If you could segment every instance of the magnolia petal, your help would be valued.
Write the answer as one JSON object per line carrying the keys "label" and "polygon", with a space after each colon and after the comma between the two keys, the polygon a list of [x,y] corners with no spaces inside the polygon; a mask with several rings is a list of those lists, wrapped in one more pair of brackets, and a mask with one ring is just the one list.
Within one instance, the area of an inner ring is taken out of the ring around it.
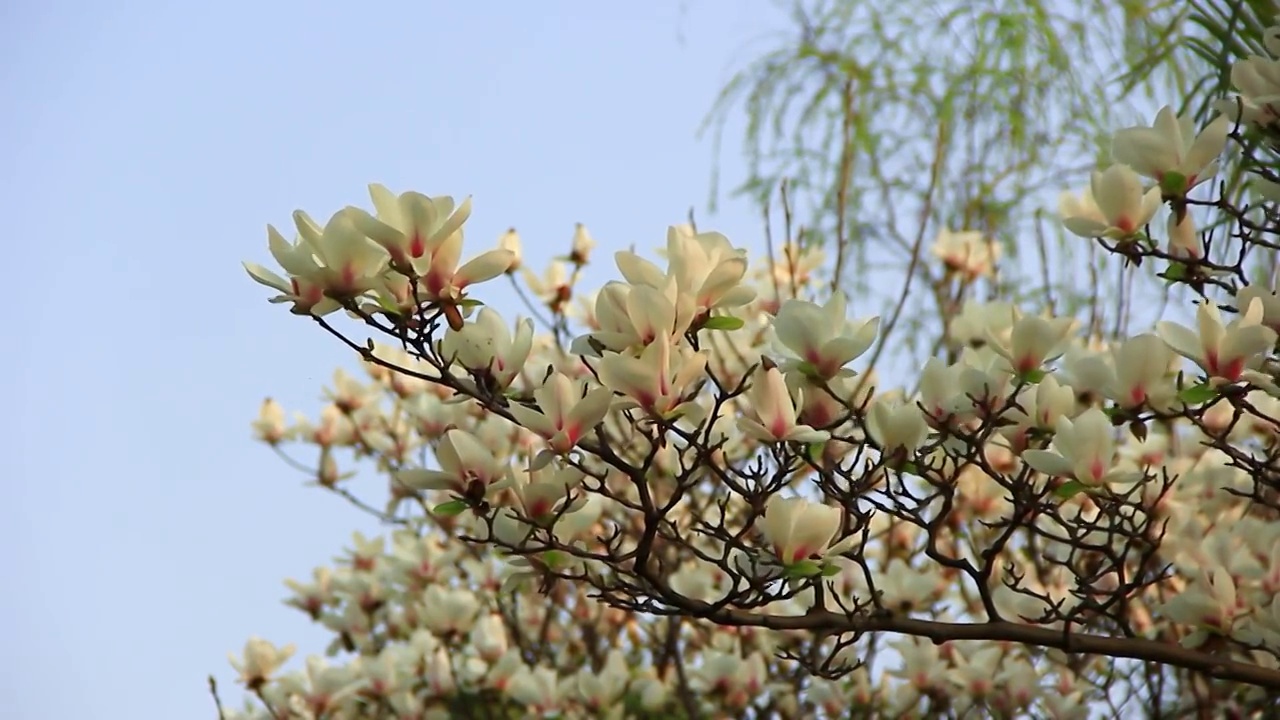
{"label": "magnolia petal", "polygon": [[511,414],[518,424],[546,438],[550,437],[555,434],[556,430],[551,420],[541,412],[513,402],[509,409]]}
{"label": "magnolia petal", "polygon": [[1219,115],[1199,133],[1184,159],[1184,166],[1196,172],[1197,181],[1213,176],[1205,172],[1210,164],[1222,153],[1225,148],[1232,123],[1230,119],[1223,115]]}
{"label": "magnolia petal", "polygon": [[1226,335],[1220,349],[1221,360],[1227,362],[1236,358],[1251,359],[1275,346],[1277,333],[1269,328],[1261,325],[1253,325],[1244,327],[1237,327]]}
{"label": "magnolia petal", "polygon": [[394,476],[397,481],[407,487],[419,490],[444,490],[453,488],[457,482],[457,477],[448,473],[425,469],[410,469],[397,472]]}
{"label": "magnolia petal", "polygon": [[1157,334],[1175,353],[1199,363],[1203,357],[1203,349],[1198,335],[1191,330],[1179,324],[1169,321],[1161,321],[1156,324]]}
{"label": "magnolia petal", "polygon": [[242,262],[243,266],[252,279],[263,285],[291,295],[293,291],[291,283],[273,272],[258,264],[247,262]]}
{"label": "magnolia petal", "polygon": [[789,299],[783,303],[774,320],[773,329],[779,342],[786,348],[802,358],[820,348],[830,334],[822,309],[816,305],[801,300]]}
{"label": "magnolia petal", "polygon": [[397,249],[402,249],[406,244],[406,238],[403,232],[374,217],[360,208],[350,207],[348,213],[352,222],[359,231],[389,251],[393,252]]}
{"label": "magnolia petal", "polygon": [[779,441],[779,438],[774,437],[762,424],[753,418],[745,417],[740,417],[736,419],[736,425],[738,429],[749,437],[762,442],[772,443]]}
{"label": "magnolia petal", "polygon": [[830,432],[823,430],[817,430],[805,425],[795,425],[787,434],[783,439],[793,442],[806,443],[815,443],[824,442],[830,439]]}
{"label": "magnolia petal", "polygon": [[723,294],[716,302],[714,307],[719,308],[731,308],[740,307],[751,302],[757,297],[757,293],[755,289],[740,285],[729,290]]}
{"label": "magnolia petal", "polygon": [[1091,239],[1101,237],[1105,234],[1109,226],[1105,223],[1086,217],[1078,216],[1074,217],[1068,217],[1063,219],[1063,226],[1070,232],[1078,236]]}
{"label": "magnolia petal", "polygon": [[617,354],[610,354],[601,361],[599,368],[601,382],[611,389],[633,398],[638,398],[643,395],[648,395],[650,400],[655,400],[657,384],[654,368],[642,358],[634,358]]}
{"label": "magnolia petal", "polygon": [[1022,459],[1035,470],[1050,476],[1066,477],[1072,474],[1072,464],[1060,455],[1054,452],[1043,450],[1027,450],[1022,453]]}
{"label": "magnolia petal", "polygon": [[454,276],[454,285],[459,288],[487,281],[506,273],[515,260],[515,256],[511,251],[502,249],[493,249],[485,252],[470,260],[457,270]]}
{"label": "magnolia petal", "polygon": [[613,397],[612,391],[606,388],[598,388],[591,391],[569,411],[568,416],[569,422],[581,428],[585,431],[594,428],[602,421],[609,410]]}
{"label": "magnolia petal", "polygon": [[632,252],[626,251],[620,251],[615,254],[615,262],[620,272],[627,282],[635,286],[644,286],[656,288],[661,288],[665,283],[665,274],[653,263]]}

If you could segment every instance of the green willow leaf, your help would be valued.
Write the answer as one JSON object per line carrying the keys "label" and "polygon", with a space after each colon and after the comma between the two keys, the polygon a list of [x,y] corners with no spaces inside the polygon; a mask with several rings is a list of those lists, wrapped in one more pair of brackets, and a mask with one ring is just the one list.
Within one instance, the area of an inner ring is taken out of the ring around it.
{"label": "green willow leaf", "polygon": [[1202,383],[1182,389],[1178,394],[1178,399],[1184,403],[1191,405],[1200,405],[1215,399],[1218,395],[1218,390],[1208,383]]}
{"label": "green willow leaf", "polygon": [[707,319],[702,325],[702,329],[711,330],[721,330],[730,331],[742,328],[746,324],[743,319],[731,316],[715,316]]}
{"label": "green willow leaf", "polygon": [[454,500],[436,505],[432,510],[433,514],[445,516],[455,516],[467,510],[469,506],[465,501],[459,500]]}

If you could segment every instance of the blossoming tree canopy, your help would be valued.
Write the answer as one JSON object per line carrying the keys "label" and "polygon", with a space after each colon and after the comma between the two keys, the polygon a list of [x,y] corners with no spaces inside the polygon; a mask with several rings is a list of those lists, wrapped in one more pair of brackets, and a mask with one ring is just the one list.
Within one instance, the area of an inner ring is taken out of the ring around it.
{"label": "blossoming tree canopy", "polygon": [[[560,717],[577,718],[953,716],[1085,718],[1108,702],[1167,703],[1243,717],[1273,716],[1280,691],[1280,296],[1276,292],[1280,188],[1272,145],[1280,139],[1280,60],[1256,56],[1237,64],[1235,97],[1202,129],[1165,107],[1150,125],[1116,132],[1112,158],[1082,193],[1065,193],[1060,209],[1064,228],[1196,301],[1191,310],[1130,333],[1102,334],[1073,314],[963,291],[997,278],[1002,256],[989,236],[965,229],[941,230],[932,255],[962,292],[934,353],[911,377],[875,369],[893,329],[859,300],[817,285],[822,253],[790,243],[755,257],[719,233],[672,226],[656,262],[631,251],[614,255],[615,278],[584,300],[578,287],[596,245],[584,226],[541,277],[525,269],[514,229],[492,249],[463,253],[471,202],[370,186],[372,209],[344,208],[321,225],[299,210],[294,241],[269,227],[269,251],[284,274],[247,262],[248,274],[361,356],[369,377],[361,381],[338,371],[319,421],[288,422],[279,403],[265,402],[254,433],[284,455],[289,442],[316,448],[312,479],[396,526],[387,538],[356,537],[347,553],[308,582],[290,582],[292,604],[333,634],[327,658],[309,657],[300,672],[281,670],[294,648],[252,638],[233,662],[253,700],[238,717],[314,718]],[[1213,178],[1229,143],[1256,180],[1257,204],[1237,208],[1214,196]],[[352,494],[342,463],[370,460],[387,479],[387,501],[377,508]],[[506,277],[528,301],[531,318],[507,318],[485,303],[484,284]],[[355,334],[332,322],[339,312],[355,322]]]}

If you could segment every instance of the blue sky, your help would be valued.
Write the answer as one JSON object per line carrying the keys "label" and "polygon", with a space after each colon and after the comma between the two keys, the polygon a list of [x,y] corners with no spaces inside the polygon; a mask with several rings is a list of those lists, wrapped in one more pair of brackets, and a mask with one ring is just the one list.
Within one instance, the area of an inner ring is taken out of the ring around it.
{"label": "blue sky", "polygon": [[[514,224],[535,259],[563,251],[578,220],[587,224],[606,252],[629,245],[652,248],[691,206],[705,207],[713,156],[695,130],[730,71],[751,56],[752,42],[787,25],[768,0],[653,0],[643,3],[537,2],[275,3],[6,2],[0,13],[0,68],[7,265],[15,279],[0,366],[8,398],[0,530],[9,565],[0,607],[8,629],[0,654],[0,684],[8,718],[172,718],[211,716],[204,678],[212,670],[235,697],[225,657],[253,633],[316,650],[321,637],[300,614],[282,607],[284,577],[303,577],[339,550],[354,529],[374,526],[338,500],[310,488],[250,437],[248,425],[264,395],[314,414],[322,385],[348,356],[316,327],[264,302],[270,292],[249,280],[240,260],[268,261],[264,224],[286,226],[295,207],[322,218],[347,203],[366,203],[366,183],[475,197],[468,243],[477,250]],[[749,246],[760,236],[757,215],[741,202],[699,219]],[[731,148],[723,166],[728,179],[741,178],[742,168]],[[517,308],[502,291],[492,297],[506,313]]]}

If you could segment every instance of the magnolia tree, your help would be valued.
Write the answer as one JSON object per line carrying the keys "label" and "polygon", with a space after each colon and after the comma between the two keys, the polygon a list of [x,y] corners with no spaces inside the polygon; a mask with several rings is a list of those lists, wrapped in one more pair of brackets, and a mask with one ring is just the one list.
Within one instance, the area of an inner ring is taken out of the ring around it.
{"label": "magnolia tree", "polygon": [[[244,711],[218,706],[222,718],[443,718],[1002,717],[1179,716],[1274,717],[1280,676],[1280,392],[1276,382],[1280,301],[1274,279],[1253,273],[1280,253],[1280,59],[1250,56],[1233,70],[1237,96],[1202,130],[1164,108],[1150,125],[1115,133],[1112,164],[1061,205],[1064,227],[1140,272],[1155,272],[1196,306],[1131,337],[1100,337],[1082,320],[980,294],[998,272],[1000,256],[980,232],[942,232],[933,250],[958,310],[942,324],[937,354],[916,372],[871,370],[888,337],[875,316],[853,320],[858,302],[815,281],[824,257],[787,241],[755,261],[721,234],[671,227],[659,263],[624,250],[613,257],[619,277],[584,302],[578,285],[595,245],[580,226],[569,251],[539,277],[523,268],[516,234],[460,264],[470,203],[371,186],[373,212],[345,207],[322,226],[297,212],[295,243],[269,227],[270,250],[285,276],[248,263],[249,274],[362,357],[368,380],[337,373],[320,420],[286,423],[284,409],[269,399],[254,427],[260,440],[393,528],[385,538],[355,537],[350,550],[307,582],[292,582],[290,603],[333,634],[326,655],[285,672],[293,648],[254,637],[232,661],[249,695]],[[1235,153],[1254,178],[1256,204],[1231,204],[1211,182],[1225,148],[1264,147]],[[481,284],[505,277],[524,293],[533,318],[510,321],[482,302]],[[386,503],[355,496],[347,486],[356,462],[373,465],[388,478]],[[319,457],[314,466],[298,461],[286,443],[305,444]],[[1268,47],[1280,56],[1280,28]]]}

